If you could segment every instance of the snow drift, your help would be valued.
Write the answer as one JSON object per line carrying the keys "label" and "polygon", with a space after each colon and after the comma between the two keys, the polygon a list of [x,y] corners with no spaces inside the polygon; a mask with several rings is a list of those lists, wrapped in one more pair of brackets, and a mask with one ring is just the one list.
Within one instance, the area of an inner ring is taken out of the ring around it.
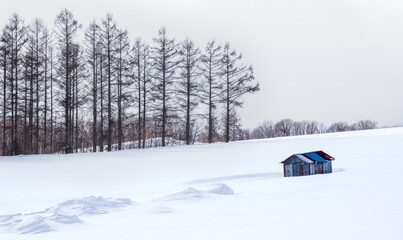
{"label": "snow drift", "polygon": [[64,224],[82,223],[81,216],[104,214],[108,213],[112,209],[125,207],[134,204],[128,199],[118,199],[114,200],[91,196],[85,198],[69,200],[58,204],[55,206],[39,212],[20,214],[22,213],[10,215],[0,216],[0,226],[5,227],[14,232],[25,234],[30,233],[39,233],[48,232],[56,229],[56,223]]}

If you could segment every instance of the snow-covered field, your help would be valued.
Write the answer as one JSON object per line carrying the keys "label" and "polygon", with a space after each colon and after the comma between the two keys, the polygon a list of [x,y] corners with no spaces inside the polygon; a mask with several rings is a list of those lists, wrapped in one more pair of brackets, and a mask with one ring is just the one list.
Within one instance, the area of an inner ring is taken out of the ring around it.
{"label": "snow-covered field", "polygon": [[[129,150],[107,153],[88,153],[69,155],[49,155],[6,157],[0,157],[0,240],[27,239],[54,240],[59,239],[89,240],[154,239],[188,240],[225,239],[366,239],[403,240],[403,128],[377,130],[248,141],[223,144],[185,146],[140,150]],[[284,178],[280,162],[292,154],[322,149],[335,158],[332,174]]]}

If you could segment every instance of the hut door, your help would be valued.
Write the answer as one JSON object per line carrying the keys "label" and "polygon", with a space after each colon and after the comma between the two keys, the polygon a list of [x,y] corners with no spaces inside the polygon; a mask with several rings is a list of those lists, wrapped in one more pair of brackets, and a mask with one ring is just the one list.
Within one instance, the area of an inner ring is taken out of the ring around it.
{"label": "hut door", "polygon": [[323,169],[324,170],[323,168],[323,166],[324,168],[323,163],[319,163],[318,166],[318,174],[322,174],[324,173]]}
{"label": "hut door", "polygon": [[300,165],[295,163],[293,165],[292,163],[292,168],[293,176],[299,176],[299,167]]}
{"label": "hut door", "polygon": [[304,166],[301,164],[299,167],[299,176],[304,176],[305,175],[304,172]]}

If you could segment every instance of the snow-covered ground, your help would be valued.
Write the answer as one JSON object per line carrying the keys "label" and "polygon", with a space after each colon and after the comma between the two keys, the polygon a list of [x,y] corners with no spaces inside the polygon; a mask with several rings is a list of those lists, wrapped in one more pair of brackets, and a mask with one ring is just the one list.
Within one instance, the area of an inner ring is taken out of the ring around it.
{"label": "snow-covered ground", "polygon": [[[53,240],[60,239],[88,240],[155,239],[179,240],[184,239],[232,239],[366,239],[403,240],[403,128],[377,130],[248,141],[223,144],[185,146],[140,150],[129,150],[107,153],[88,153],[69,155],[49,155],[0,157],[0,240],[29,239]],[[322,149],[335,158],[332,174],[284,178],[280,162],[292,154]]]}

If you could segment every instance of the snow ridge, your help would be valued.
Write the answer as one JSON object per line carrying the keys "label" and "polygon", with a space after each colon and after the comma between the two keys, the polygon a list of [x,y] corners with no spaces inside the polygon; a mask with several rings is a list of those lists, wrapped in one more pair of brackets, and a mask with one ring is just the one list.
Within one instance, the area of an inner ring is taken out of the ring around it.
{"label": "snow ridge", "polygon": [[204,198],[204,197],[212,194],[223,195],[234,195],[234,191],[229,187],[225,184],[221,183],[217,183],[206,186],[204,189],[198,189],[190,187],[183,191],[176,193],[168,195],[159,200],[166,201],[191,200],[195,200]]}
{"label": "snow ridge", "polygon": [[[88,197],[71,199],[58,204],[43,211],[23,214],[21,213],[9,215],[4,215],[0,216],[0,226],[8,229],[9,231],[21,234],[38,234],[57,230],[63,225],[68,224],[83,223],[82,216],[91,216],[95,215],[106,214],[113,209],[123,208],[132,205],[133,203],[130,199],[126,198],[116,199],[106,199],[100,196],[90,196]],[[156,202],[175,201],[191,201],[205,198],[212,195],[234,195],[234,191],[225,184],[219,183],[215,183],[200,189],[190,187],[183,191],[168,195],[156,201]],[[161,206],[153,210],[153,212],[160,213],[169,213],[173,212],[173,209],[165,206],[161,207]]]}
{"label": "snow ridge", "polygon": [[106,199],[102,197],[89,196],[83,198],[67,200],[43,211],[25,214],[17,214],[0,216],[0,227],[5,227],[14,232],[24,234],[29,234],[27,233],[35,234],[47,232],[56,230],[58,224],[68,224],[81,223],[82,221],[80,217],[85,216],[104,214],[108,213],[112,209],[122,208],[134,204],[131,200],[126,198],[118,199]]}

